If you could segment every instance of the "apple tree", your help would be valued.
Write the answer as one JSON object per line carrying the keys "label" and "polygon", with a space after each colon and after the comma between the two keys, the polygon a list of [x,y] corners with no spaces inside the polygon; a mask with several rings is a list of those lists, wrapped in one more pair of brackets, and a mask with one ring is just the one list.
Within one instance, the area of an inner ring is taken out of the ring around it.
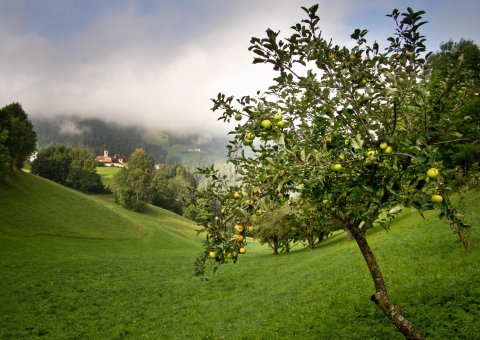
{"label": "apple tree", "polygon": [[297,235],[295,229],[296,222],[294,213],[288,205],[283,205],[270,203],[266,212],[259,216],[255,216],[254,221],[255,229],[256,231],[254,236],[259,240],[260,244],[267,244],[273,251],[273,255],[279,255],[279,250],[282,251],[289,252],[291,243],[294,241]]}
{"label": "apple tree", "polygon": [[297,233],[297,238],[305,243],[310,251],[313,249],[316,243],[319,243],[332,232],[343,229],[344,227],[334,221],[327,218],[328,214],[322,211],[326,206],[315,204],[304,197],[300,199],[294,199],[290,201],[290,205],[295,212],[295,223],[294,227]]}
{"label": "apple tree", "polygon": [[[265,38],[251,38],[249,50],[255,54],[253,63],[271,65],[276,74],[270,87],[254,96],[235,97],[219,94],[213,101],[213,110],[221,112],[219,119],[228,122],[235,120],[239,122],[231,133],[234,137],[228,146],[229,161],[235,165],[242,186],[228,188],[212,167],[202,173],[209,179],[207,188],[200,195],[207,208],[202,224],[206,233],[205,251],[196,261],[197,274],[204,274],[205,263],[210,258],[216,263],[226,263],[231,256],[235,262],[241,249],[245,249],[244,239],[236,238],[233,225],[250,223],[252,215],[258,214],[258,205],[264,197],[280,202],[305,199],[334,227],[347,229],[356,242],[370,272],[374,286],[373,301],[407,338],[419,339],[423,336],[390,298],[379,266],[366,238],[366,231],[375,226],[388,227],[388,223],[405,207],[414,207],[420,212],[437,208],[464,245],[468,246],[465,224],[460,213],[452,206],[442,173],[443,167],[436,145],[430,144],[427,135],[432,116],[436,114],[433,96],[442,94],[429,92],[425,67],[425,37],[420,33],[423,11],[415,12],[410,8],[404,13],[394,9],[390,15],[396,30],[383,49],[378,42],[367,44],[367,30],[356,29],[351,35],[353,42],[351,47],[335,45],[331,39],[325,38],[319,28],[318,5],[303,9],[307,15],[305,19],[291,27],[291,35],[281,39],[279,32],[267,28]],[[464,91],[460,85],[455,91]]]}

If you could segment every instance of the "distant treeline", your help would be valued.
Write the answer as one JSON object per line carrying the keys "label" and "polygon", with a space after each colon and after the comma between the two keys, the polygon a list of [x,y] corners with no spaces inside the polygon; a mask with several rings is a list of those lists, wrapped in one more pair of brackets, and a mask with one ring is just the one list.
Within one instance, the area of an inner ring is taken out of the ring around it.
{"label": "distant treeline", "polygon": [[70,147],[76,147],[81,146],[86,148],[91,152],[97,155],[103,154],[104,145],[108,145],[110,152],[122,155],[129,155],[137,148],[141,148],[151,155],[156,162],[163,163],[166,158],[167,152],[162,146],[149,143],[143,140],[143,135],[144,131],[137,127],[127,127],[113,123],[108,123],[98,119],[80,119],[73,117],[50,118],[32,119],[35,130],[37,134],[37,144],[39,149],[51,145],[64,145]]}
{"label": "distant treeline", "polygon": [[[226,137],[218,138],[193,134],[168,133],[157,131],[152,132],[138,126],[124,126],[120,124],[106,122],[100,119],[84,119],[77,117],[58,116],[51,118],[39,118],[31,119],[37,136],[37,148],[55,145],[64,145],[68,147],[83,147],[96,155],[102,155],[106,144],[111,155],[116,154],[123,156],[129,155],[139,147],[152,156],[155,163],[165,163],[173,165],[180,164],[191,170],[211,164],[226,157],[226,151],[225,146],[227,142]],[[188,148],[198,148],[202,152],[188,152]]]}

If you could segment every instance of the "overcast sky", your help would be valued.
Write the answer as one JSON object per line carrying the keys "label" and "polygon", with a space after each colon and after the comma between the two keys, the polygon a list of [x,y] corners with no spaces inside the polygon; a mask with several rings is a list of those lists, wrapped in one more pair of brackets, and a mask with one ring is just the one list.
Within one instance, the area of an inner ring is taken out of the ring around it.
{"label": "overcast sky", "polygon": [[[272,74],[267,65],[252,65],[253,55],[247,50],[251,36],[262,36],[267,27],[287,33],[291,25],[303,19],[302,6],[310,7],[315,1],[272,0],[52,0],[0,0],[0,106],[19,101],[30,116],[77,115],[88,117],[96,117],[125,124],[136,124],[157,129],[176,130],[209,134],[224,134],[225,128],[216,120],[217,116],[210,111],[212,98],[219,92],[238,95],[252,94],[269,86]],[[404,11],[409,5],[415,10],[426,9],[425,19],[430,22],[422,29],[427,37],[427,49],[437,51],[442,41],[464,38],[480,42],[479,0],[428,0],[404,1],[382,0],[326,0],[320,2],[321,30],[337,44],[349,44],[349,34],[356,28],[369,29],[369,40],[378,40],[382,44],[393,31],[393,20],[384,15],[396,8]]]}

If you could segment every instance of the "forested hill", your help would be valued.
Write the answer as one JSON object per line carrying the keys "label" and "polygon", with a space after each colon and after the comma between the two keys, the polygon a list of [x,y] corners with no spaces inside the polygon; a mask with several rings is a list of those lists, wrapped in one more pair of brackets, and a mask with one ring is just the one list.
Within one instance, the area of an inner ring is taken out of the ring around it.
{"label": "forested hill", "polygon": [[103,149],[106,144],[111,154],[130,155],[136,148],[141,147],[154,158],[156,163],[182,164],[188,168],[205,166],[225,158],[225,150],[226,140],[218,138],[210,138],[206,141],[204,136],[188,135],[177,135],[160,131],[148,131],[144,128],[132,126],[125,126],[96,119],[84,119],[73,117],[60,116],[52,118],[33,118],[32,122],[37,136],[38,147],[41,148],[50,145],[62,144],[70,147],[81,146],[86,148],[97,155],[103,154]]}

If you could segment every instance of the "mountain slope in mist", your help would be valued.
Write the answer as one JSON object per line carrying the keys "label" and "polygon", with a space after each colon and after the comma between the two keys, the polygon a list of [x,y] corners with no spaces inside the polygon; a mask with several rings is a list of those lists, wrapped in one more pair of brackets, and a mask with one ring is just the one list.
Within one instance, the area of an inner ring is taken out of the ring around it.
{"label": "mountain slope in mist", "polygon": [[136,126],[126,126],[97,119],[85,119],[74,117],[59,116],[54,118],[38,118],[32,119],[38,142],[38,148],[54,145],[61,144],[71,147],[81,146],[86,148],[97,155],[103,154],[104,145],[108,146],[110,154],[129,155],[137,148],[142,148],[153,157],[156,163],[181,164],[189,168],[193,168],[208,165],[225,158],[225,151],[226,139],[216,137],[179,134],[156,130],[149,130]]}

